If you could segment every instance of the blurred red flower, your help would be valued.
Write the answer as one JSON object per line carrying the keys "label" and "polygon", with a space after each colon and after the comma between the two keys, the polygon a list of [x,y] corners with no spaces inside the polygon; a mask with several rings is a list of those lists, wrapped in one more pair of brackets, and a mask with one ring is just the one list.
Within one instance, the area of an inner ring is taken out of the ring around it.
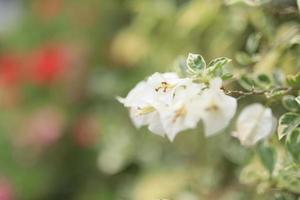
{"label": "blurred red flower", "polygon": [[14,54],[7,54],[0,56],[0,105],[6,107],[13,107],[16,105],[20,98],[19,93],[19,87],[20,83],[23,78],[21,73],[22,69],[21,61],[20,57]]}
{"label": "blurred red flower", "polygon": [[0,57],[0,82],[1,86],[13,86],[17,84],[20,80],[20,72],[21,68],[20,61],[18,57],[14,55],[2,55],[4,56]]}
{"label": "blurred red flower", "polygon": [[60,111],[54,107],[42,107],[33,113],[25,119],[21,130],[22,135],[17,136],[17,140],[18,144],[25,147],[29,147],[39,151],[44,149],[48,147],[57,142],[60,137],[62,136],[63,132],[64,124],[64,120],[62,115]]}
{"label": "blurred red flower", "polygon": [[69,61],[67,53],[64,48],[62,48],[59,46],[47,46],[40,49],[39,49],[35,52],[33,54],[29,60],[29,64],[32,68],[32,72],[31,77],[32,78],[34,82],[41,84],[48,84],[58,80],[65,71],[66,67],[69,63]]}

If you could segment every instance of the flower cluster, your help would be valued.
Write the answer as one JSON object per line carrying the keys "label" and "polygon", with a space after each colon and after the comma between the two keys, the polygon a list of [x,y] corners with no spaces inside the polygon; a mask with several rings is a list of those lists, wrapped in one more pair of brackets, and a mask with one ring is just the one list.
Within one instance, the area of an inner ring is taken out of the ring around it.
{"label": "flower cluster", "polygon": [[[235,115],[237,108],[237,99],[229,95],[228,91],[222,86],[222,81],[232,76],[224,70],[224,66],[231,60],[223,57],[212,60],[207,66],[201,55],[195,54],[189,54],[186,64],[183,68],[188,75],[184,78],[180,78],[177,74],[172,72],[166,73],[155,73],[145,80],[137,84],[129,93],[126,98],[117,98],[125,107],[129,108],[131,118],[135,126],[139,128],[146,125],[150,131],[161,136],[166,136],[172,141],[179,132],[189,129],[196,128],[199,121],[203,122],[205,136],[210,136],[220,132],[227,127],[232,119]],[[254,103],[245,107],[237,119],[236,128],[232,133],[232,136],[238,139],[242,145],[249,146],[254,146],[257,142],[267,138],[276,131],[276,119],[273,117],[272,110],[258,103]]]}
{"label": "flower cluster", "polygon": [[201,83],[194,83],[191,78],[180,78],[174,73],[155,73],[146,80],[141,82],[134,88],[130,91],[126,98],[119,98],[120,102],[130,109],[130,115],[135,126],[139,127],[147,125],[149,130],[154,133],[162,136],[166,136],[172,141],[173,141],[178,132],[188,129],[196,128],[196,127],[201,118],[204,124],[205,134],[208,136],[215,134],[225,128],[229,123],[235,113],[237,105],[236,99],[227,95],[221,90],[222,80],[219,78],[212,79],[208,85]]}

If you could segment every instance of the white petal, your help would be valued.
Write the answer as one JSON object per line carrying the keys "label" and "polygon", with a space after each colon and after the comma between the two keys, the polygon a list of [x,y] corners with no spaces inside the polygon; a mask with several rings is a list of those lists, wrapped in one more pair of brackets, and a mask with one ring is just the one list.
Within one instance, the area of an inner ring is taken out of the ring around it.
{"label": "white petal", "polygon": [[135,106],[135,107],[139,106],[140,107],[144,105],[145,104],[151,104],[151,103],[154,99],[154,94],[151,90],[147,83],[145,81],[141,81],[143,82],[138,83],[128,94],[126,98],[117,98],[124,106],[129,107]]}
{"label": "white petal", "polygon": [[139,114],[137,109],[133,108],[130,108],[130,116],[132,121],[136,128],[139,128],[143,126],[148,124],[152,117],[152,116],[148,114],[149,115],[141,115]]}
{"label": "white petal", "polygon": [[222,79],[219,77],[212,79],[209,84],[211,89],[216,89],[217,90],[221,88],[222,84]]}
{"label": "white petal", "polygon": [[165,131],[161,122],[161,120],[159,114],[156,112],[152,119],[149,123],[148,129],[153,133],[159,135],[163,136],[165,135]]}
{"label": "white petal", "polygon": [[276,126],[276,121],[273,116],[270,108],[267,108],[260,104],[256,103],[250,105],[243,109],[237,121],[237,126],[236,130],[232,135],[240,140],[241,144],[248,146],[254,145],[255,144],[260,140],[267,138],[269,135],[273,133]]}
{"label": "white petal", "polygon": [[206,90],[205,90],[202,95],[203,100],[202,113],[201,113],[204,124],[205,135],[207,136],[211,136],[217,133],[227,127],[235,114],[237,106],[237,102],[236,99],[230,96],[226,95],[218,88],[210,88]]}
{"label": "white petal", "polygon": [[[196,128],[199,121],[200,121],[201,117],[200,113],[201,111],[201,103],[200,99],[196,96],[193,96],[189,98],[191,99],[186,98],[181,102],[176,102],[171,106],[163,110],[160,110],[160,113],[163,126],[166,133],[166,134],[171,141],[173,141],[176,135],[180,132],[189,129]],[[184,110],[182,114],[178,116],[178,112],[181,108]]]}

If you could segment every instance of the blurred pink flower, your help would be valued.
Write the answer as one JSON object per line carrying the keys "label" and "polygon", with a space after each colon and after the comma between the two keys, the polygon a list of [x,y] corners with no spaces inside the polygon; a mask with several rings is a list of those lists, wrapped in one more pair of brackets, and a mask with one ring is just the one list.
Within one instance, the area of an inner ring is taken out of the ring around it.
{"label": "blurred pink flower", "polygon": [[0,179],[0,200],[13,200],[13,190],[11,184],[5,179]]}
{"label": "blurred pink flower", "polygon": [[64,121],[62,115],[58,109],[50,107],[44,107],[34,112],[32,115],[25,119],[23,125],[21,129],[21,134],[18,141],[20,146],[28,146],[40,150],[50,146],[56,142],[62,136],[64,125]]}

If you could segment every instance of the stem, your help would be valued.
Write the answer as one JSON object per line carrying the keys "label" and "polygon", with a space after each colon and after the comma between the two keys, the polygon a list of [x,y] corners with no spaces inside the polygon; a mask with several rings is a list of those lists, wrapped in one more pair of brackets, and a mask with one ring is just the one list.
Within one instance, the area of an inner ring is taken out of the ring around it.
{"label": "stem", "polygon": [[296,88],[290,87],[282,87],[269,89],[263,90],[255,90],[254,88],[250,91],[231,90],[229,90],[223,87],[221,89],[223,90],[225,94],[230,95],[232,95],[238,98],[238,99],[243,98],[249,96],[259,95],[263,95],[267,93],[271,93],[281,91],[285,93],[283,94],[286,94],[296,90],[299,90],[300,88],[300,87],[294,87]]}

